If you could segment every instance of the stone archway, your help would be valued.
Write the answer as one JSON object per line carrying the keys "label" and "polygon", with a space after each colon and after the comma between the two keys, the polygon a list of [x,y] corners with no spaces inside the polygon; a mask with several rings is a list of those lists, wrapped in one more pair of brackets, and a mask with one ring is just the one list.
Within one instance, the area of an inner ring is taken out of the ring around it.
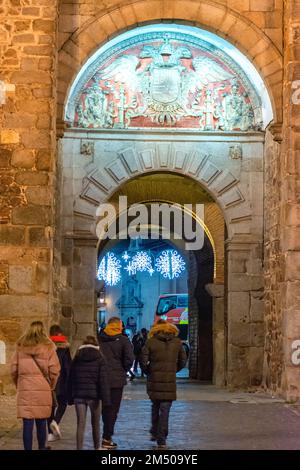
{"label": "stone archway", "polygon": [[[245,73],[213,48],[205,49],[206,45],[193,46],[193,41],[181,36],[179,42],[175,32],[170,41],[161,38],[161,29],[159,45],[155,44],[155,37],[147,34],[146,52],[135,42],[140,60],[150,58],[152,66],[147,77],[147,64],[143,63],[141,72],[151,86],[152,70],[174,69],[174,83],[182,79],[182,69],[187,74],[191,73],[190,65],[175,58],[176,51],[180,51],[180,60],[193,60],[201,58],[197,51],[203,47],[202,57],[210,61],[212,71],[223,59],[228,74],[224,81],[234,76],[242,83],[236,87],[236,93],[243,93],[241,109],[247,109],[253,117],[252,123],[244,128],[242,124],[236,126],[218,125],[206,126],[197,121],[196,126],[164,126],[152,126],[151,122],[126,127],[128,116],[124,113],[124,103],[129,109],[136,106],[124,102],[125,91],[123,85],[116,88],[108,80],[119,81],[110,73],[116,66],[113,56],[120,65],[120,51],[130,51],[125,57],[135,60],[131,36],[124,41],[121,36],[119,53],[107,49],[100,51],[100,63],[89,63],[74,92],[73,116],[69,122],[72,127],[67,129],[60,143],[60,159],[62,180],[61,191],[61,210],[59,218],[61,225],[62,252],[61,281],[64,296],[62,310],[65,321],[70,323],[73,319],[77,329],[75,335],[79,339],[94,325],[96,254],[97,207],[107,201],[127,183],[148,174],[176,174],[202,187],[221,210],[226,224],[226,273],[223,293],[222,286],[208,286],[208,291],[214,299],[213,303],[218,306],[223,305],[222,317],[224,334],[220,340],[225,346],[224,361],[226,365],[227,384],[234,386],[247,386],[261,384],[263,359],[264,327],[262,310],[263,282],[262,264],[263,224],[263,166],[265,134],[263,130],[267,124],[259,125],[257,119],[264,106],[252,81],[243,78]],[[114,109],[122,110],[115,121],[102,122],[97,113],[98,108],[107,114],[108,100],[103,108],[105,96],[109,94]],[[147,104],[147,85],[135,99]],[[85,101],[94,85],[91,95],[100,93],[102,101]],[[167,65],[162,57],[168,45],[167,56],[175,59],[174,65]],[[92,120],[79,121],[77,116],[86,114],[86,110],[91,112]],[[223,86],[227,94],[234,93],[232,84]],[[218,94],[220,106],[224,109],[224,94]],[[78,38],[83,36],[88,31],[84,28],[78,32]],[[217,58],[215,63],[209,56],[211,49]],[[117,102],[113,102],[114,92],[107,91],[106,87],[116,92]],[[245,96],[249,97],[249,107],[244,102]],[[180,93],[176,92],[177,109]],[[188,97],[186,105],[193,109]],[[140,29],[135,40],[139,41]],[[108,75],[102,74],[103,70],[108,71]],[[190,44],[186,48],[179,45]],[[144,34],[139,44],[144,41]],[[84,79],[88,84],[85,89]]]}
{"label": "stone archway", "polygon": [[[263,134],[255,134],[216,137],[213,142],[206,142],[207,136],[194,136],[190,134],[188,143],[186,136],[151,131],[140,136],[126,131],[116,133],[112,131],[101,133],[69,130],[61,142],[62,176],[63,183],[61,201],[62,246],[61,287],[63,323],[70,326],[75,320],[77,330],[73,332],[79,340],[93,327],[95,318],[95,292],[94,287],[96,267],[97,240],[95,236],[96,210],[100,203],[109,199],[111,195],[127,181],[149,173],[161,172],[178,174],[197,182],[212,196],[222,210],[227,227],[228,237],[226,242],[227,274],[225,285],[225,305],[227,332],[227,381],[232,386],[245,386],[258,384],[261,379],[263,356],[263,317],[261,312],[263,279],[262,274],[262,212],[263,192],[262,184]],[[242,160],[230,160],[230,150],[233,139],[236,145],[241,146]]]}

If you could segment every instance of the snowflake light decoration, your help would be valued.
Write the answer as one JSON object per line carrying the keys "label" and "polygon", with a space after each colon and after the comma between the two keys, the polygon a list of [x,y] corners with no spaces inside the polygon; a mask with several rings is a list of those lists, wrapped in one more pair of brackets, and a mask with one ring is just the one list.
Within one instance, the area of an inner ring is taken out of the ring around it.
{"label": "snowflake light decoration", "polygon": [[182,256],[175,250],[165,250],[161,254],[156,260],[155,266],[157,271],[160,272],[163,277],[171,279],[178,278],[185,269],[185,263]]}
{"label": "snowflake light decoration", "polygon": [[103,280],[107,285],[112,286],[116,286],[120,282],[121,278],[121,262],[117,258],[112,252],[108,252],[103,258],[100,264],[98,269],[97,276],[99,280]]}
{"label": "snowflake light decoration", "polygon": [[135,271],[146,272],[144,271],[149,271],[152,267],[152,260],[150,255],[145,251],[138,251],[132,258],[132,264],[135,270]]}

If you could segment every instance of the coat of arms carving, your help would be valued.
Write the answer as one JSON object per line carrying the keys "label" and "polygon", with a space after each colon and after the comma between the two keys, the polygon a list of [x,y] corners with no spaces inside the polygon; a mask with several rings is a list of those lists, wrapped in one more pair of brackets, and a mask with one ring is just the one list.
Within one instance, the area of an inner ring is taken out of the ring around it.
{"label": "coat of arms carving", "polygon": [[244,131],[260,129],[261,121],[259,111],[253,108],[250,94],[230,66],[208,52],[171,38],[168,33],[164,36],[149,43],[129,48],[123,53],[106,60],[95,72],[82,91],[76,106],[75,123],[79,127],[102,128],[176,127],[197,129],[205,131],[223,130],[228,131],[239,130]]}

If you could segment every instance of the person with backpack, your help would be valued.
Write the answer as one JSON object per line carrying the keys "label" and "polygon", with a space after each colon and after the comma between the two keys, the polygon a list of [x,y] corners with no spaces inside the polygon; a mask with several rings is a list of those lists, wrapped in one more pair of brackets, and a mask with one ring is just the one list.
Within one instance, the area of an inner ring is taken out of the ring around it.
{"label": "person with backpack", "polygon": [[118,446],[112,439],[115,425],[120,407],[124,387],[127,382],[127,372],[131,369],[134,359],[133,348],[127,336],[123,334],[123,327],[122,322],[119,317],[113,317],[108,320],[106,328],[99,333],[98,340],[101,348],[109,366],[108,372],[111,396],[111,404],[108,406],[103,406],[102,412],[103,428],[103,432],[102,447],[108,449],[114,449]]}
{"label": "person with backpack", "polygon": [[43,323],[40,321],[33,321],[22,337],[18,340],[16,350],[12,358],[11,365],[11,373],[13,381],[17,388],[17,417],[23,419],[23,442],[25,450],[32,450],[33,442],[33,429],[35,424],[36,426],[38,445],[39,450],[49,450],[50,448],[46,447],[47,431],[47,418],[51,416],[53,399],[52,394],[59,376],[60,369],[60,365],[53,342],[47,336]]}
{"label": "person with backpack", "polygon": [[142,350],[140,362],[142,368],[147,376],[147,392],[152,403],[152,423],[150,432],[152,440],[157,442],[158,449],[162,449],[166,448],[166,441],[168,434],[169,413],[173,402],[176,398],[176,373],[182,369],[186,363],[186,353],[178,336],[179,332],[176,326],[164,320],[158,320],[149,332],[149,338]]}
{"label": "person with backpack", "polygon": [[77,419],[77,427],[76,438],[77,450],[83,449],[84,436],[86,423],[87,408],[89,408],[91,413],[91,418],[93,441],[95,450],[101,450],[100,441],[100,428],[101,406],[110,406],[110,390],[108,378],[108,369],[106,361],[95,337],[91,336],[87,336],[77,351],[71,365],[69,379],[69,404],[75,404]]}
{"label": "person with backpack", "polygon": [[52,412],[50,417],[48,420],[48,443],[62,438],[61,432],[59,426],[62,418],[66,410],[68,402],[68,379],[72,360],[70,352],[70,346],[68,342],[67,337],[63,335],[63,331],[59,325],[55,324],[50,327],[50,338],[54,343],[56,347],[56,351],[61,367],[60,374],[55,389],[56,399],[57,403],[52,408]]}

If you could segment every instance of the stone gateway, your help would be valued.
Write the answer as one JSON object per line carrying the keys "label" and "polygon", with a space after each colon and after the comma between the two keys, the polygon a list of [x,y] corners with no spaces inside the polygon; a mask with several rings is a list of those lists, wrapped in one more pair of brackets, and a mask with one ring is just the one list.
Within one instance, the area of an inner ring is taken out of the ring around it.
{"label": "stone gateway", "polygon": [[[102,242],[97,238],[98,210],[103,203],[117,204],[119,197],[126,196],[130,204],[204,205],[203,217],[191,216],[205,231],[203,249],[186,252],[190,356],[189,377],[236,389],[264,389],[292,401],[300,400],[300,373],[299,354],[300,326],[299,113],[298,109],[300,1],[296,0],[208,0],[113,0],[109,1],[83,0],[1,0],[0,8],[0,256],[0,380],[4,389],[11,386],[8,366],[17,339],[31,321],[39,319],[47,325],[59,322],[76,348],[87,334],[94,334],[97,322],[104,310],[100,300],[105,288],[96,277],[99,260],[110,250],[117,249],[116,241]],[[142,290],[136,296],[144,309],[148,297],[156,297]],[[175,249],[184,251],[183,245],[172,232],[169,242]],[[130,316],[129,307],[122,309]]]}

